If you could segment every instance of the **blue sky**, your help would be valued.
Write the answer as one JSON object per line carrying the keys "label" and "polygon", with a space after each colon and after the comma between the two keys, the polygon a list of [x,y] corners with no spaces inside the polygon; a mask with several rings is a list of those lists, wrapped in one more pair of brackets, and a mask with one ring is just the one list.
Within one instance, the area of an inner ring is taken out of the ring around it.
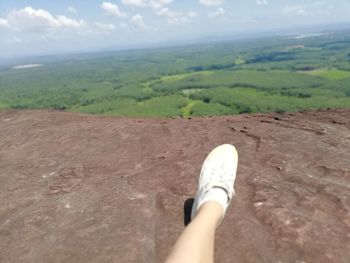
{"label": "blue sky", "polygon": [[90,0],[62,0],[58,1],[36,0],[0,0],[0,57],[12,57],[26,55],[34,55],[61,52],[75,52],[108,48],[130,47],[141,46],[145,44],[178,41],[218,35],[233,35],[245,32],[267,31],[275,29],[325,24],[350,22],[350,0],[240,0],[108,0],[104,1]]}

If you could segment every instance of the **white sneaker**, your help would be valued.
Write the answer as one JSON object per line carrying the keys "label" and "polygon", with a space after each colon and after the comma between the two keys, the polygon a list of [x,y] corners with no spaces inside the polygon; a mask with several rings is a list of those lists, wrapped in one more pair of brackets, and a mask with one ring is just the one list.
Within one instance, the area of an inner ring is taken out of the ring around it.
{"label": "white sneaker", "polygon": [[191,219],[193,219],[201,205],[205,202],[210,201],[216,201],[223,207],[224,215],[226,210],[229,205],[231,200],[235,193],[234,190],[234,183],[236,176],[238,161],[238,154],[234,146],[229,144],[225,144],[220,146],[219,146],[212,150],[205,160],[202,167],[199,179],[199,184],[196,196],[193,205],[191,215]]}

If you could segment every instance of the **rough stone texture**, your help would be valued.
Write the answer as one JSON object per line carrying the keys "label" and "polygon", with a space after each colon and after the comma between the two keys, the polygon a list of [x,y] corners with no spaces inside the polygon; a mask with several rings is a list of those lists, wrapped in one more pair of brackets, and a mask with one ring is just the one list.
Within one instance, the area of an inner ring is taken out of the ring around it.
{"label": "rough stone texture", "polygon": [[87,116],[62,112],[38,111],[0,111],[0,262],[162,262],[183,228],[183,202],[195,193],[198,175],[202,162],[210,150],[219,144],[228,143],[236,145],[240,157],[236,187],[237,194],[217,234],[216,262],[321,262],[350,263],[350,110],[326,110],[299,113],[246,115],[227,117],[184,119],[139,119]]}

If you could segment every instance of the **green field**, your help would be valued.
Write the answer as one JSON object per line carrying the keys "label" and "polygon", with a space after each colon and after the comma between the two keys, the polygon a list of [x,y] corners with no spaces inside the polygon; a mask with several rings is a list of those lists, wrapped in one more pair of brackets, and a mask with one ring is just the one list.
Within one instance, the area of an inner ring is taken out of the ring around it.
{"label": "green field", "polygon": [[337,69],[332,68],[324,69],[320,68],[322,69],[317,69],[309,71],[304,71],[306,72],[301,71],[301,73],[304,73],[313,76],[319,76],[328,79],[333,80],[346,79],[350,78],[350,71],[339,70]]}
{"label": "green field", "polygon": [[[53,109],[93,114],[125,116],[158,117],[180,116],[184,117],[214,115],[223,115],[262,112],[278,112],[297,111],[307,109],[336,108],[350,108],[350,31],[342,31],[306,38],[276,37],[234,41],[212,44],[201,44],[177,47],[85,54],[56,57],[27,58],[23,61],[0,63],[0,109]],[[14,70],[13,66],[22,64],[43,64],[39,67]]]}

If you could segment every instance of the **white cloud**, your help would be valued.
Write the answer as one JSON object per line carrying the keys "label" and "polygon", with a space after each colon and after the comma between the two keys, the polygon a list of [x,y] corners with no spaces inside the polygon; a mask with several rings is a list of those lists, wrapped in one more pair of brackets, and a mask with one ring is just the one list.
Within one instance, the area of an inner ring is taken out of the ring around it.
{"label": "white cloud", "polygon": [[256,4],[259,5],[268,5],[269,4],[268,0],[256,0]]}
{"label": "white cloud", "polygon": [[331,12],[334,7],[327,2],[329,1],[318,1],[308,4],[304,4],[285,6],[282,10],[283,15],[306,17],[314,17],[319,16],[330,15],[333,13]]}
{"label": "white cloud", "polygon": [[200,4],[202,4],[208,6],[217,6],[222,4],[223,2],[223,0],[199,0]]}
{"label": "white cloud", "polygon": [[330,11],[335,7],[327,2],[329,1],[325,1],[325,0],[323,1],[319,1],[312,3],[312,7],[315,11],[316,15],[331,15],[332,12]]}
{"label": "white cloud", "polygon": [[217,11],[210,13],[209,12],[209,16],[208,14],[209,18],[217,18],[221,17],[225,15],[225,11],[224,9],[220,7]]}
{"label": "white cloud", "polygon": [[131,22],[138,27],[145,30],[149,30],[150,28],[146,26],[143,20],[143,17],[139,14],[134,15],[131,19]]}
{"label": "white cloud", "polygon": [[117,5],[113,4],[109,2],[104,2],[101,4],[101,8],[108,14],[114,16],[121,17],[119,18],[127,17],[127,14],[122,12]]}
{"label": "white cloud", "polygon": [[314,2],[312,5],[316,6],[320,6],[325,5],[329,2],[326,1],[316,1],[318,2]]}
{"label": "white cloud", "polygon": [[14,10],[7,14],[6,19],[9,27],[14,30],[21,31],[31,31],[33,32],[48,31],[61,28],[66,28],[77,29],[82,28],[86,26],[85,20],[77,20],[73,19],[63,16],[54,16],[49,12],[45,10],[41,9],[34,9],[31,7],[26,7],[19,10]]}
{"label": "white cloud", "polygon": [[97,22],[95,22],[95,26],[100,29],[106,31],[112,31],[117,29],[117,27],[113,24],[112,23],[108,24],[101,23]]}
{"label": "white cloud", "polygon": [[174,0],[122,0],[122,2],[124,5],[138,7],[150,7],[153,9],[160,9],[170,4]]}
{"label": "white cloud", "polygon": [[7,19],[11,27],[11,28],[19,30],[24,29],[29,29],[34,31],[38,31],[47,30],[51,28],[58,28],[60,25],[56,18],[47,11],[42,9],[34,9],[31,7],[26,7],[19,10],[15,10],[11,12],[7,15]]}
{"label": "white cloud", "polygon": [[150,0],[149,2],[149,6],[154,9],[160,9],[167,5],[168,5],[174,0]]}
{"label": "white cloud", "polygon": [[139,6],[137,7],[143,6],[145,5],[145,1],[143,0],[122,0],[122,2],[124,5],[131,6]]}
{"label": "white cloud", "polygon": [[85,22],[81,20],[79,21],[63,16],[57,16],[57,21],[59,22],[60,26],[70,28],[75,28],[77,29],[83,27],[81,26],[85,26]]}
{"label": "white cloud", "polygon": [[72,14],[77,16],[78,15],[78,11],[73,7],[72,6],[68,6],[67,8],[67,12],[71,13]]}
{"label": "white cloud", "polygon": [[286,15],[296,15],[303,16],[307,16],[310,14],[304,9],[306,8],[302,5],[295,5],[291,6],[287,6],[282,9],[282,12]]}
{"label": "white cloud", "polygon": [[177,12],[171,11],[167,8],[160,9],[162,10],[157,11],[157,14],[166,18],[168,23],[171,24],[183,24],[188,22],[194,18],[198,16],[198,14],[194,12]]}
{"label": "white cloud", "polygon": [[3,27],[7,28],[8,26],[9,28],[9,24],[7,20],[2,18],[0,18],[0,28]]}

